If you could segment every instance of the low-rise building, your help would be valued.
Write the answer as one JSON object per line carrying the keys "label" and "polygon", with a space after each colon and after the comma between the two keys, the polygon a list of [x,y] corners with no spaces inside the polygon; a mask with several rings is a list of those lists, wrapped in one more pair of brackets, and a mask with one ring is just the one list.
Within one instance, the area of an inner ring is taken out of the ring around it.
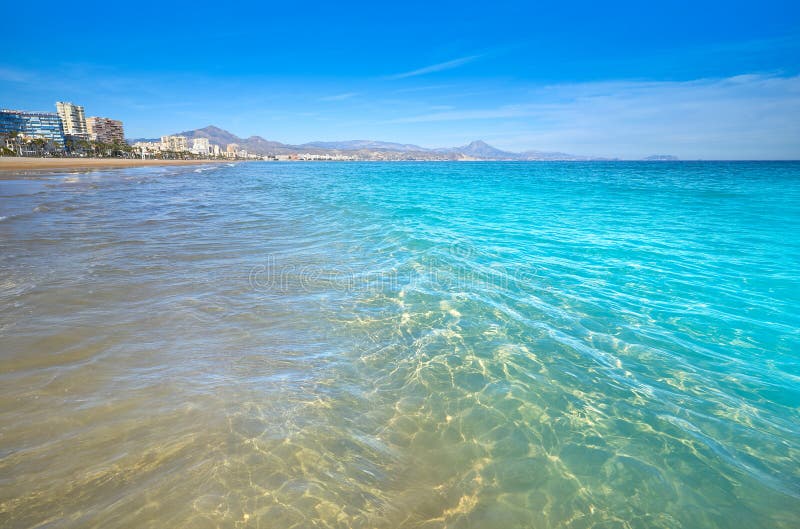
{"label": "low-rise building", "polygon": [[93,141],[98,141],[104,143],[124,143],[124,134],[123,125],[121,121],[103,117],[88,117],[86,121],[89,138]]}
{"label": "low-rise building", "polygon": [[160,152],[162,144],[159,142],[137,142],[132,145],[136,150],[141,151],[143,150],[151,153]]}

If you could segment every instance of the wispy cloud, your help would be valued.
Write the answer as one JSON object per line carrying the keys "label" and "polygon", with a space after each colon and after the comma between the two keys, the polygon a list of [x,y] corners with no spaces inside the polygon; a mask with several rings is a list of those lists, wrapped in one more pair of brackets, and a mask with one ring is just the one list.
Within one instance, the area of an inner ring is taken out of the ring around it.
{"label": "wispy cloud", "polygon": [[0,81],[10,82],[21,83],[29,82],[34,80],[34,75],[28,72],[16,69],[0,66]]}
{"label": "wispy cloud", "polygon": [[673,82],[625,81],[564,84],[534,88],[523,94],[518,94],[517,103],[428,112],[391,120],[397,124],[441,123],[450,129],[455,122],[468,135],[505,131],[506,136],[500,147],[522,150],[531,148],[613,156],[635,157],[664,152],[684,158],[800,158],[800,76],[788,77],[748,74],[724,78]]}
{"label": "wispy cloud", "polygon": [[360,94],[357,92],[347,92],[345,93],[341,93],[323,97],[320,98],[319,101],[331,102],[336,101],[341,101],[355,97]]}
{"label": "wispy cloud", "polygon": [[483,57],[483,54],[479,54],[458,58],[444,62],[431,65],[411,71],[396,74],[386,77],[389,79],[400,79],[428,74],[432,73],[456,68]]}

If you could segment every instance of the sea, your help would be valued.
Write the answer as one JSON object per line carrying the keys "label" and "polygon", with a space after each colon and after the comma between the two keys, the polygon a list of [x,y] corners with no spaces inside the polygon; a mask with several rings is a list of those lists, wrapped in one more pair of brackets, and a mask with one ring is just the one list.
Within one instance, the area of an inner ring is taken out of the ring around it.
{"label": "sea", "polygon": [[0,181],[0,528],[349,528],[369,529],[800,528],[800,162],[251,163],[60,172],[6,172]]}

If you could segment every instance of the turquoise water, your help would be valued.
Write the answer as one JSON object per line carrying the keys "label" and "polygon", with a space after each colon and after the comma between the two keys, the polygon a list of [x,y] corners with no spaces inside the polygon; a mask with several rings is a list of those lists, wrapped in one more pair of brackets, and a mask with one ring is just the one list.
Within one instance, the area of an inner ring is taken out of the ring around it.
{"label": "turquoise water", "polygon": [[612,163],[244,164],[233,167],[138,169],[0,180],[0,525],[7,527],[674,528],[794,528],[800,525],[800,163],[707,163]]}

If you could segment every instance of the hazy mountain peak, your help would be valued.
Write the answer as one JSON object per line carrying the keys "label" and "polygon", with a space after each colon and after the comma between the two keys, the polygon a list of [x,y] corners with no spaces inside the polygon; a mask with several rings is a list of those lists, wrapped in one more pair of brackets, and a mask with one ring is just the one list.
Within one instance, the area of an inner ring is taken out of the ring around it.
{"label": "hazy mountain peak", "polygon": [[428,149],[412,144],[404,144],[371,140],[348,140],[344,141],[319,141],[302,144],[301,147],[306,147],[352,151],[367,149],[368,150],[379,150],[403,152],[410,151],[428,151]]}
{"label": "hazy mountain peak", "polygon": [[490,145],[482,140],[475,140],[465,146],[456,148],[457,151],[465,155],[476,158],[485,159],[515,159],[515,154],[500,150]]}
{"label": "hazy mountain peak", "polygon": [[[595,157],[577,156],[565,153],[538,151],[533,150],[520,153],[504,151],[492,146],[480,139],[471,142],[465,146],[433,149],[425,148],[412,144],[405,144],[372,140],[320,141],[294,145],[268,140],[258,136],[241,138],[228,131],[214,125],[209,125],[203,128],[177,133],[190,139],[199,138],[208,138],[210,143],[222,146],[235,142],[242,149],[254,154],[268,155],[309,153],[313,154],[352,153],[363,159],[420,160],[504,160],[508,161],[561,160],[578,160],[603,159]],[[138,140],[130,139],[131,144]]]}

